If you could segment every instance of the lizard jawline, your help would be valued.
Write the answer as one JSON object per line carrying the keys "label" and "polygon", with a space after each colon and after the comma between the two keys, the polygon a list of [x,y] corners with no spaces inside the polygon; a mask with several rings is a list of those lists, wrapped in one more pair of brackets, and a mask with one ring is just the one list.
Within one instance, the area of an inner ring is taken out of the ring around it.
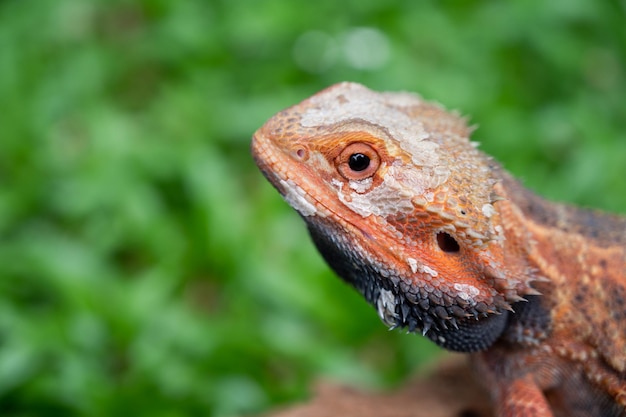
{"label": "lizard jawline", "polygon": [[383,322],[391,328],[405,328],[410,332],[420,332],[438,345],[449,350],[461,352],[474,352],[486,349],[498,339],[505,329],[508,319],[508,310],[490,314],[473,312],[459,317],[459,313],[467,310],[456,304],[445,305],[439,298],[417,286],[413,285],[393,271],[382,271],[377,269],[360,248],[355,247],[354,243],[325,219],[313,216],[305,219],[312,239],[322,256],[335,272],[364,296],[366,300],[376,308]]}

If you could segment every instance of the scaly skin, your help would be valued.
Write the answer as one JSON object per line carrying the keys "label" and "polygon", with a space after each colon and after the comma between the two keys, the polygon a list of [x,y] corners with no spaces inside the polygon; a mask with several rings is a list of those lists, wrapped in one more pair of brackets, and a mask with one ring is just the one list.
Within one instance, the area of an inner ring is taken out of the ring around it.
{"label": "scaly skin", "polygon": [[496,414],[503,417],[540,416],[626,416],[626,219],[548,202],[527,191],[468,138],[471,132],[462,118],[409,93],[376,93],[356,84],[342,82],[272,117],[254,136],[252,147],[254,158],[265,176],[303,217],[320,252],[335,271],[376,307],[381,318],[389,327],[403,327],[421,333],[446,349],[470,353],[479,375],[492,394]]}

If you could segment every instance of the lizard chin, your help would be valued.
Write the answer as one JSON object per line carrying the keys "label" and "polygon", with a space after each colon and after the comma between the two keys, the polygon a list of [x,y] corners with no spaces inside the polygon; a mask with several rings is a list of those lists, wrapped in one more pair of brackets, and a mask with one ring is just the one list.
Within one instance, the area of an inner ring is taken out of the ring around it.
{"label": "lizard chin", "polygon": [[380,287],[378,298],[374,304],[377,308],[381,320],[392,329],[397,328],[405,328],[410,332],[421,331],[423,335],[427,337],[441,347],[448,350],[459,352],[475,352],[487,349],[501,336],[505,329],[508,321],[508,311],[496,314],[486,315],[480,318],[462,318],[446,317],[442,318],[429,316],[403,294],[396,294],[389,290]]}
{"label": "lizard chin", "polygon": [[369,258],[365,251],[355,246],[354,241],[334,229],[331,224],[313,216],[306,218],[308,229],[314,243],[325,260],[342,279],[350,284],[364,296],[366,300],[376,308],[382,321],[391,328],[405,328],[409,332],[420,332],[442,348],[459,352],[474,352],[487,349],[501,336],[505,329],[509,318],[509,311],[477,311],[464,305],[452,303],[447,305],[437,302],[428,292],[392,271],[377,268],[376,262]]}

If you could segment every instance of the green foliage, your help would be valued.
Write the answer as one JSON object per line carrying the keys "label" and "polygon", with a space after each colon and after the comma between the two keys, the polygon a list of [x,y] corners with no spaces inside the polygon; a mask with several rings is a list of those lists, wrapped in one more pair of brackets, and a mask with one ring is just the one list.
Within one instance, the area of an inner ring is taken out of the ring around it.
{"label": "green foliage", "polygon": [[100,416],[123,415],[151,416],[230,415],[263,410],[274,404],[305,397],[312,379],[321,375],[371,386],[399,382],[438,351],[422,338],[385,330],[370,307],[330,272],[313,249],[301,222],[256,171],[248,151],[250,136],[271,114],[338,80],[360,81],[375,89],[416,91],[468,114],[481,126],[474,138],[533,187],[552,197],[614,210],[626,207],[623,179],[626,175],[626,44],[623,1],[424,1],[420,2],[245,0],[130,1],[6,0],[0,3],[0,412],[6,416],[77,415]]}

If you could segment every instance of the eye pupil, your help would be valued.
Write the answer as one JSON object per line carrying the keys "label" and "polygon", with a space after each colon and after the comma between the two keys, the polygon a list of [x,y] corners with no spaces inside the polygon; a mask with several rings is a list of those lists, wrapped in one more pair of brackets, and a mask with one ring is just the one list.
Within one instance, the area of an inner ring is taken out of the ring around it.
{"label": "eye pupil", "polygon": [[366,155],[361,153],[355,153],[350,155],[348,163],[349,167],[354,171],[362,171],[369,167],[370,162],[370,158]]}

